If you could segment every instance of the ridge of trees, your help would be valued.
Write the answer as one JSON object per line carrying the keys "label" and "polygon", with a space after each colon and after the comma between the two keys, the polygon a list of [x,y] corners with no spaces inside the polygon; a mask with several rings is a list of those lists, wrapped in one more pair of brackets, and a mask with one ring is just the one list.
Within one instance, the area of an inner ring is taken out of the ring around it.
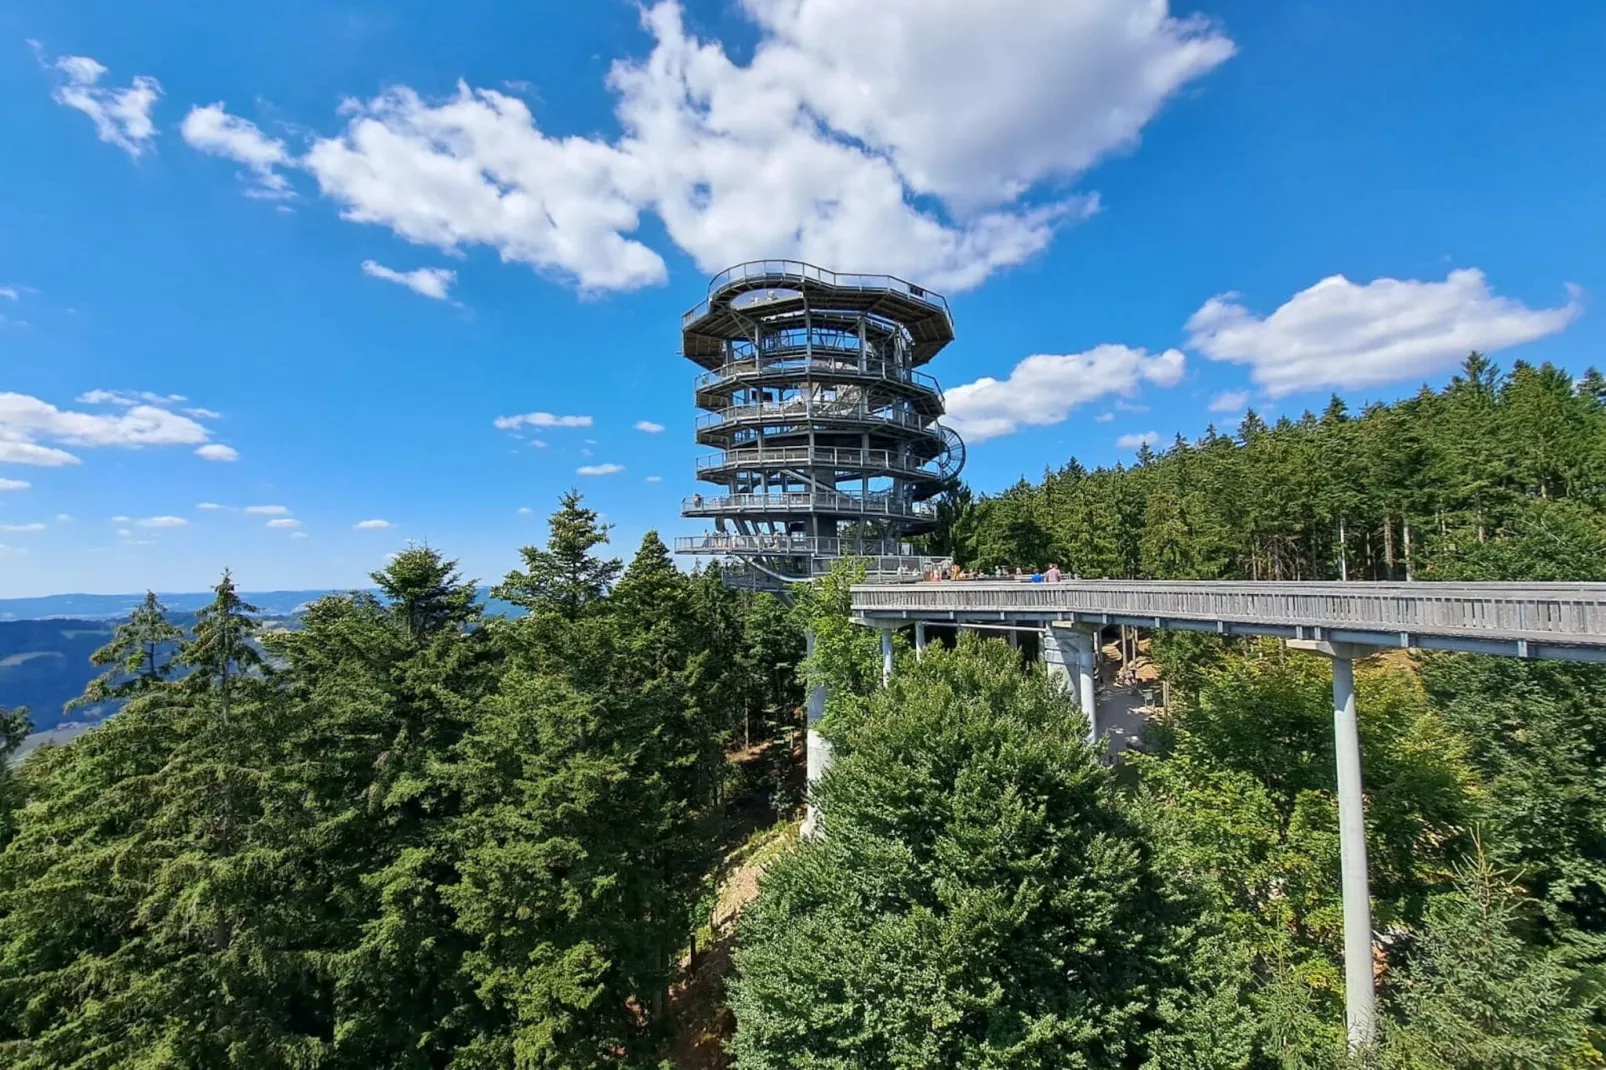
{"label": "ridge of trees", "polygon": [[[943,526],[932,546],[977,569],[1060,566],[1069,575],[1116,578],[1290,580],[1478,578],[1545,579],[1606,578],[1600,552],[1606,546],[1599,514],[1606,482],[1606,378],[1592,368],[1576,382],[1554,365],[1516,362],[1507,374],[1475,352],[1442,390],[1427,388],[1394,404],[1372,404],[1354,416],[1336,395],[1319,416],[1309,411],[1268,424],[1251,408],[1230,437],[1211,427],[1194,443],[1178,437],[1161,452],[1143,445],[1134,465],[1088,470],[1073,460],[1034,483],[1022,480],[999,495],[974,498],[966,487],[953,488],[938,508]],[[1491,553],[1490,543],[1511,540],[1527,550]],[[1562,555],[1549,544],[1560,541],[1571,548]]]}

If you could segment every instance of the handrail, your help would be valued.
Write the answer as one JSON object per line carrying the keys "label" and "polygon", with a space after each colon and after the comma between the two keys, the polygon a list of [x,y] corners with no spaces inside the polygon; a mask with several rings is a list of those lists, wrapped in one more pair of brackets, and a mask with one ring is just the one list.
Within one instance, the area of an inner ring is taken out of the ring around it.
{"label": "handrail", "polygon": [[913,552],[910,544],[897,540],[856,540],[850,538],[779,534],[747,535],[712,532],[699,536],[676,537],[674,545],[676,553],[697,553],[765,555],[816,555],[828,557],[865,555],[878,556],[910,556]]}
{"label": "handrail", "polygon": [[724,365],[719,369],[698,375],[695,380],[695,389],[699,391],[721,382],[735,382],[741,378],[808,373],[819,371],[849,377],[864,378],[903,383],[926,389],[941,398],[942,391],[937,378],[890,362],[871,362],[861,368],[857,363],[816,358],[790,359],[784,357],[774,360],[767,358],[762,362],[746,360]]}
{"label": "handrail", "polygon": [[778,421],[796,421],[842,419],[912,428],[938,434],[934,426],[936,417],[897,410],[872,410],[858,402],[844,403],[827,400],[815,402],[801,396],[784,401],[731,406],[699,416],[695,422],[695,429],[701,430],[727,423],[762,418],[776,417]]}
{"label": "handrail", "polygon": [[762,260],[739,264],[718,273],[710,280],[707,298],[682,315],[683,329],[705,315],[714,297],[729,286],[753,279],[767,279],[782,283],[788,280],[813,281],[840,289],[881,290],[906,296],[939,310],[946,316],[950,315],[946,300],[941,296],[895,276],[836,273],[796,260]]}
{"label": "handrail", "polygon": [[853,588],[852,602],[855,613],[944,614],[1115,616],[1159,622],[1209,622],[1272,635],[1277,628],[1319,629],[1338,634],[1374,634],[1398,640],[1390,645],[1411,645],[1414,637],[1606,646],[1606,584],[1524,584],[1427,582],[1387,583],[1074,580],[1051,584],[989,581],[943,582],[885,588],[869,585]]}
{"label": "handrail", "polygon": [[873,492],[867,496],[825,491],[765,494],[737,494],[713,496],[693,495],[682,500],[682,516],[697,516],[718,513],[756,513],[782,511],[820,512],[834,514],[852,514],[927,517],[935,515],[935,508],[930,503],[913,501]]}
{"label": "handrail", "polygon": [[783,448],[740,448],[700,457],[696,461],[697,472],[718,468],[760,465],[795,464],[804,467],[829,466],[841,469],[883,469],[940,479],[942,474],[927,466],[936,463],[886,450],[827,447],[787,447]]}

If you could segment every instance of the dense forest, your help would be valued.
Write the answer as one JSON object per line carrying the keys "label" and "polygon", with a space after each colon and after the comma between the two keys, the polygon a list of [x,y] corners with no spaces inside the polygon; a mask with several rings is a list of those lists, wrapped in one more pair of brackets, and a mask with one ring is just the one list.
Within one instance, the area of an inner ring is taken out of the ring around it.
{"label": "dense forest", "polygon": [[[1250,409],[1233,437],[1211,430],[1193,444],[1179,437],[1162,453],[1143,446],[1134,465],[1089,471],[1073,460],[1035,484],[1023,481],[1001,494],[975,501],[962,486],[941,503],[945,526],[934,547],[979,570],[1060,564],[1067,574],[1094,577],[1289,580],[1393,580],[1455,578],[1490,569],[1485,551],[1491,539],[1516,533],[1537,544],[1571,541],[1596,530],[1606,484],[1606,379],[1592,369],[1576,383],[1559,368],[1518,363],[1505,374],[1475,353],[1448,385],[1391,405],[1373,404],[1356,416],[1335,396],[1320,416],[1310,412],[1269,425]],[[1524,563],[1526,579],[1606,578],[1604,559],[1591,552],[1574,560],[1541,555]]]}
{"label": "dense forest", "polygon": [[[123,711],[76,741],[0,767],[0,1062],[17,1067],[677,1067],[675,996],[706,955],[728,862],[744,840],[772,844],[723,976],[726,1053],[694,1065],[747,1068],[1146,1068],[1152,1070],[1579,1068],[1606,1066],[1606,674],[1592,666],[1392,651],[1357,664],[1381,1023],[1371,1051],[1346,1052],[1330,678],[1325,662],[1269,642],[1159,633],[1151,646],[1173,696],[1138,750],[1111,766],[1089,742],[1073,696],[1015,649],[968,633],[918,659],[905,647],[884,687],[876,634],[848,620],[851,563],[782,602],[726,588],[716,570],[686,576],[650,534],[628,567],[605,556],[606,530],[574,494],[551,517],[550,539],[493,589],[523,615],[490,615],[452,563],[430,548],[405,549],[374,577],[376,591],[320,599],[294,631],[261,627],[225,575],[212,605],[177,633],[154,597],[103,648],[88,701],[121,698]],[[1606,417],[1599,380],[1517,365],[1507,376],[1475,357],[1449,386],[1397,404],[1241,428],[1095,473],[1073,464],[992,498],[950,494],[937,543],[979,568],[1057,563],[1084,576],[1606,579]],[[817,788],[823,837],[796,841],[801,693],[823,683],[837,763]],[[17,710],[0,717],[0,748],[14,748],[28,728]]]}

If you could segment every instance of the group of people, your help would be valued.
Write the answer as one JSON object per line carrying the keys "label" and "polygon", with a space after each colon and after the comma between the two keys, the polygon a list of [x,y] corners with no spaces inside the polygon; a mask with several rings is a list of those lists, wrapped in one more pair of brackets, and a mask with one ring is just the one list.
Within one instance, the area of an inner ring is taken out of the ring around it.
{"label": "group of people", "polygon": [[983,579],[1012,580],[1019,582],[1046,583],[1058,583],[1064,578],[1057,564],[1050,563],[1046,570],[1028,572],[1018,567],[1012,573],[1000,566],[991,576],[964,569],[956,564],[951,564],[947,570],[935,570],[925,573],[924,578],[928,580],[950,580],[954,581]]}

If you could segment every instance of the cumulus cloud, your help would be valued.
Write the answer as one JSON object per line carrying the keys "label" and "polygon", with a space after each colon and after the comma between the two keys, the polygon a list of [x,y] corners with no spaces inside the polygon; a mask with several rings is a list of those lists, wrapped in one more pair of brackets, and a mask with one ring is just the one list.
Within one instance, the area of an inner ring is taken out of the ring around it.
{"label": "cumulus cloud", "polygon": [[12,301],[20,301],[20,294],[18,288],[11,286],[0,286],[0,297],[8,299]]}
{"label": "cumulus cloud", "polygon": [[167,515],[159,515],[140,519],[133,522],[137,525],[149,528],[173,528],[187,526],[188,520],[182,517]]}
{"label": "cumulus cloud", "polygon": [[16,491],[28,489],[31,485],[28,481],[6,478],[0,478],[0,491]]}
{"label": "cumulus cloud", "polygon": [[279,529],[291,529],[301,527],[301,521],[293,518],[285,517],[281,517],[267,521],[266,526],[270,528]]}
{"label": "cumulus cloud", "polygon": [[0,532],[17,533],[34,533],[46,530],[47,524],[40,522],[32,522],[28,523],[0,523]]}
{"label": "cumulus cloud", "polygon": [[[957,0],[746,0],[739,6],[758,34],[746,63],[687,31],[679,2],[660,0],[641,12],[654,44],[647,56],[616,60],[607,78],[621,135],[613,139],[548,134],[518,97],[462,83],[445,99],[427,99],[406,85],[343,106],[345,129],[317,138],[296,161],[351,221],[383,226],[409,241],[453,252],[475,244],[589,290],[626,290],[664,281],[666,261],[637,234],[644,214],[655,214],[671,242],[709,272],[757,256],[796,256],[853,270],[890,270],[938,288],[963,289],[1042,250],[1061,225],[1096,210],[1096,195],[1066,192],[1066,187],[1107,155],[1129,149],[1166,102],[1232,55],[1233,42],[1203,18],[1172,18],[1165,0],[996,0],[983,4]],[[219,129],[256,131],[215,106],[209,122]],[[258,133],[248,143],[270,157],[273,144]]]}
{"label": "cumulus cloud", "polygon": [[1241,411],[1247,406],[1250,395],[1248,391],[1225,391],[1214,396],[1211,400],[1208,407],[1211,413],[1232,413]]}
{"label": "cumulus cloud", "polygon": [[1492,352],[1560,332],[1583,312],[1577,289],[1570,288],[1565,305],[1535,310],[1491,292],[1483,273],[1475,268],[1451,271],[1443,282],[1381,278],[1360,286],[1337,274],[1295,295],[1267,317],[1254,314],[1231,292],[1211,298],[1188,320],[1189,345],[1211,359],[1250,365],[1252,379],[1272,397],[1320,387],[1357,388],[1424,377],[1450,368],[1472,350]]}
{"label": "cumulus cloud", "polygon": [[389,520],[379,519],[368,519],[358,522],[354,528],[361,530],[388,529],[394,526]]}
{"label": "cumulus cloud", "polygon": [[181,135],[187,143],[201,152],[235,161],[247,168],[248,196],[264,199],[281,200],[295,197],[287,178],[275,169],[293,162],[284,142],[267,136],[253,122],[227,113],[222,102],[204,106],[192,108],[181,124]]}
{"label": "cumulus cloud", "polygon": [[1164,387],[1174,386],[1184,374],[1185,356],[1175,348],[1156,354],[1123,345],[1105,344],[1075,355],[1032,355],[1018,363],[1006,381],[988,377],[947,390],[948,421],[971,443],[1013,433],[1024,425],[1049,425],[1062,422],[1076,406],[1112,394],[1131,394],[1145,382]]}
{"label": "cumulus cloud", "polygon": [[527,507],[520,507],[516,510],[519,515],[531,515],[535,511],[531,508],[526,506]]}
{"label": "cumulus cloud", "polygon": [[440,300],[448,299],[450,287],[456,280],[456,271],[438,268],[421,268],[406,272],[397,271],[368,258],[360,264],[364,274],[402,285],[421,295]]}
{"label": "cumulus cloud", "polygon": [[1139,433],[1130,433],[1122,435],[1116,441],[1117,447],[1123,449],[1136,449],[1146,445],[1152,446],[1160,440],[1160,435],[1156,430]]}
{"label": "cumulus cloud", "polygon": [[663,481],[661,476],[654,475],[652,476],[645,477],[645,482],[652,483],[660,483]]}
{"label": "cumulus cloud", "polygon": [[244,512],[254,515],[277,516],[287,515],[290,511],[288,507],[282,505],[269,504],[265,505],[253,505],[245,507]]}
{"label": "cumulus cloud", "polygon": [[304,539],[309,537],[305,531],[297,530],[290,533],[289,538],[294,539]]}
{"label": "cumulus cloud", "polygon": [[136,158],[150,148],[156,132],[151,113],[163,91],[155,78],[136,75],[128,87],[119,89],[99,85],[101,77],[107,73],[107,68],[90,57],[64,56],[55,61],[54,68],[65,77],[65,82],[54,91],[53,97],[58,103],[81,112],[93,120],[99,140],[115,145]]}
{"label": "cumulus cloud", "polygon": [[202,503],[197,503],[196,508],[202,510],[218,510],[222,508],[221,504],[210,502],[200,502]]}
{"label": "cumulus cloud", "polygon": [[498,430],[516,430],[523,427],[554,428],[592,427],[593,419],[590,415],[557,415],[547,412],[533,412],[524,414],[498,417],[492,423]]}
{"label": "cumulus cloud", "polygon": [[665,430],[664,425],[651,421],[645,420],[641,420],[634,425],[636,430],[652,434],[660,433]]}
{"label": "cumulus cloud", "polygon": [[576,469],[577,474],[583,476],[603,476],[621,473],[626,470],[623,465],[612,463],[585,465]]}
{"label": "cumulus cloud", "polygon": [[227,445],[216,443],[212,443],[199,447],[194,451],[196,455],[208,461],[223,462],[231,462],[237,460],[239,455],[235,449]]}
{"label": "cumulus cloud", "polygon": [[204,445],[211,435],[207,429],[192,419],[145,400],[153,397],[162,401],[183,400],[176,395],[123,395],[107,391],[92,391],[78,398],[83,404],[117,404],[123,411],[110,414],[64,410],[30,395],[0,391],[0,462],[54,466],[80,463],[77,455],[43,443],[49,441],[71,446],[132,448],[179,445]]}
{"label": "cumulus cloud", "polygon": [[193,407],[182,410],[187,414],[198,419],[209,419],[213,420],[220,419],[222,414],[214,410],[198,407]]}

